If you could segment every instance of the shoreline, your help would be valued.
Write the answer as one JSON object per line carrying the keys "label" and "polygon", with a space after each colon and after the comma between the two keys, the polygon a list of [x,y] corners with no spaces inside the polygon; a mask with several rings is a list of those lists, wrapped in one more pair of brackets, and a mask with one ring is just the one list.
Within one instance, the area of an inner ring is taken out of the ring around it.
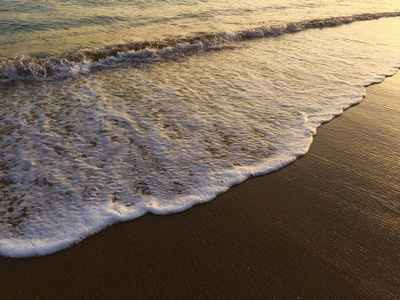
{"label": "shoreline", "polygon": [[346,110],[342,115],[319,127],[308,153],[291,164],[273,173],[251,178],[204,204],[195,206],[181,213],[161,216],[148,214],[132,221],[116,224],[62,251],[42,257],[26,258],[14,258],[0,257],[0,287],[3,299],[20,299],[31,298],[50,299],[57,295],[60,299],[81,298],[217,298],[228,297],[236,299],[249,298],[352,299],[400,299],[400,175],[398,162],[400,126],[400,72],[380,83],[366,86],[366,96],[361,103]]}

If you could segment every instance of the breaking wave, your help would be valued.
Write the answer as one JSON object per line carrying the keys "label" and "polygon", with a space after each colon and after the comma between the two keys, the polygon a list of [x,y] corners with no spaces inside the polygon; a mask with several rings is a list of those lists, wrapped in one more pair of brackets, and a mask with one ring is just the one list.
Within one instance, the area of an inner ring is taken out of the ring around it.
{"label": "breaking wave", "polygon": [[385,17],[400,17],[400,12],[387,12],[383,13],[373,13],[331,18],[310,20],[267,27],[262,27],[250,30],[245,30],[232,33],[227,32],[206,34],[198,36],[154,41],[137,41],[126,43],[117,43],[101,48],[82,49],[73,53],[69,53],[59,57],[55,56],[44,57],[36,56],[22,56],[6,61],[0,62],[0,83],[28,80],[46,80],[72,78],[89,72],[96,69],[115,67],[127,65],[147,63],[168,60],[207,51],[219,50],[232,47],[238,42],[252,39],[270,37],[306,30],[306,29],[332,27],[352,23],[357,21],[374,20]]}

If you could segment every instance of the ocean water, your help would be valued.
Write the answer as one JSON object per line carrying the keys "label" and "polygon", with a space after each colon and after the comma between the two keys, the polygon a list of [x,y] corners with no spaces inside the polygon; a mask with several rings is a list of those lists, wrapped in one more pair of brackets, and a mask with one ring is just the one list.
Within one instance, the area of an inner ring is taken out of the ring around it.
{"label": "ocean water", "polygon": [[261,175],[281,168],[307,152],[318,127],[362,100],[367,85],[381,81],[400,67],[400,1],[390,0],[250,1],[165,0],[45,1],[2,0],[0,7],[0,254],[13,257],[44,255],[63,249],[117,222],[134,219],[146,213],[165,214],[179,212],[209,200],[252,175]]}

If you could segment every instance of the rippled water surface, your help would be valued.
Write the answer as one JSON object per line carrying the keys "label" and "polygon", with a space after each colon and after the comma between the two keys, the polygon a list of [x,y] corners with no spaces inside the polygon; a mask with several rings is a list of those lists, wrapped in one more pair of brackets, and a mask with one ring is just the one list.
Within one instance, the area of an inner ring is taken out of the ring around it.
{"label": "rippled water surface", "polygon": [[95,1],[73,0],[58,1],[42,0],[33,1],[3,0],[0,4],[0,59],[12,58],[17,55],[36,54],[59,54],[89,47],[98,47],[121,41],[127,42],[145,39],[162,39],[213,32],[236,31],[264,26],[269,26],[313,19],[354,15],[352,14],[400,11],[400,2],[396,0],[383,0],[379,1],[365,0],[344,1],[340,0],[292,0],[288,1],[272,0],[244,0],[240,1],[210,0],[164,1],[154,0],[115,0]]}

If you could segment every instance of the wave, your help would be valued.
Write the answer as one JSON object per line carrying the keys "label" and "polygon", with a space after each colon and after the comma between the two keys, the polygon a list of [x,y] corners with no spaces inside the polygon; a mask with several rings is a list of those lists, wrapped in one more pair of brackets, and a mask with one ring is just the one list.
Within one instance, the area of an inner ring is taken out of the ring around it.
{"label": "wave", "polygon": [[219,50],[234,47],[235,43],[242,41],[259,38],[272,37],[302,31],[307,29],[332,27],[359,21],[374,20],[386,17],[400,17],[400,12],[386,12],[382,13],[372,13],[321,19],[316,19],[267,27],[263,27],[230,33],[226,32],[205,34],[193,37],[186,37],[154,41],[137,41],[126,43],[117,43],[101,48],[82,49],[73,53],[68,53],[59,57],[55,56],[42,57],[25,55],[6,61],[0,62],[0,83],[29,80],[47,80],[71,78],[88,73],[95,69],[115,67],[127,65],[147,63],[174,59],[207,51]]}

